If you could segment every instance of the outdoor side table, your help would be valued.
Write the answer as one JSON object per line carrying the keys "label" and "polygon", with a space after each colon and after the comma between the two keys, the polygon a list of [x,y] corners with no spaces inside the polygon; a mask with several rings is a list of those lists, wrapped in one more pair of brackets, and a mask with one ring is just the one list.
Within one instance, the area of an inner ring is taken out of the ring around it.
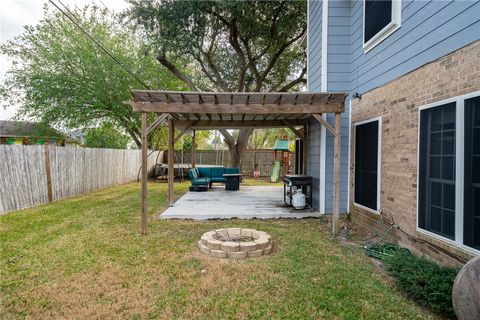
{"label": "outdoor side table", "polygon": [[240,184],[240,180],[241,174],[223,174],[223,176],[225,179],[225,190],[228,190],[235,191],[239,190]]}

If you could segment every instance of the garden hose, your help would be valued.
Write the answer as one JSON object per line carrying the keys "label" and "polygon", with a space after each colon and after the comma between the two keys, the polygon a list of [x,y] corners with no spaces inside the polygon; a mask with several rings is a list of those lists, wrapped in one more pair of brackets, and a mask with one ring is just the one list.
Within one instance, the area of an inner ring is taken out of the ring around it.
{"label": "garden hose", "polygon": [[407,248],[401,247],[395,244],[391,243],[382,243],[388,235],[395,227],[392,225],[377,242],[372,245],[368,245],[364,246],[364,251],[367,256],[373,257],[378,259],[382,259],[386,257],[390,257],[398,253],[402,252],[407,253],[411,253]]}

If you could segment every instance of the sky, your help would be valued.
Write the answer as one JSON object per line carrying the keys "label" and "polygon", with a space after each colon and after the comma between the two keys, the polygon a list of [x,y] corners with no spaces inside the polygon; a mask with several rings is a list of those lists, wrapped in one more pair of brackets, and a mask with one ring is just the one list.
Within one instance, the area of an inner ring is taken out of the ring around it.
{"label": "sky", "polygon": [[[44,0],[0,0],[0,43],[13,39],[16,36],[22,34],[24,25],[34,25],[39,22],[43,15],[43,10]],[[121,11],[129,5],[123,0],[96,0],[97,5],[104,5],[113,11]],[[12,118],[18,107],[6,105],[6,103],[0,101],[0,120],[7,120]],[[0,55],[0,84],[5,80],[5,74],[11,66],[10,61],[4,56]],[[62,3],[71,6],[83,7],[85,5],[92,3],[92,0],[62,0]]]}

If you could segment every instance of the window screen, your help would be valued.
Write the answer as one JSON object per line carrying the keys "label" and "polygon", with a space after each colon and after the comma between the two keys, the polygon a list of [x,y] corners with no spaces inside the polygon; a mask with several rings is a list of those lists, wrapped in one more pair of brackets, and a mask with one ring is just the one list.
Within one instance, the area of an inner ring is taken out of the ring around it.
{"label": "window screen", "polygon": [[356,126],[355,139],[355,180],[354,197],[355,203],[359,204],[374,210],[378,210],[377,205],[377,191],[378,147],[378,138],[379,120],[367,123]]}
{"label": "window screen", "polygon": [[465,164],[464,168],[465,172],[464,205],[464,244],[480,250],[480,97],[465,100]]}
{"label": "window screen", "polygon": [[364,43],[366,43],[372,38],[380,31],[392,21],[392,1],[387,1],[365,0],[365,7],[364,12],[365,16],[364,35]]}
{"label": "window screen", "polygon": [[419,180],[419,226],[424,229],[454,240],[455,232],[455,134],[456,130],[455,107],[455,103],[450,103],[445,105],[429,109],[423,110],[420,115],[420,147]]}

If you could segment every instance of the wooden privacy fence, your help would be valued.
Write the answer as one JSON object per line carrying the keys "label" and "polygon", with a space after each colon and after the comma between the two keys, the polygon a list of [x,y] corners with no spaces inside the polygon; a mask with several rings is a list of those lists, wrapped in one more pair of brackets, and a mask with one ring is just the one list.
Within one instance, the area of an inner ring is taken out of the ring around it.
{"label": "wooden privacy fence", "polygon": [[[273,161],[273,150],[259,149],[261,150],[248,150],[246,151],[243,163],[242,174],[249,176],[252,176],[255,168],[255,162],[258,166],[261,176],[269,176],[271,173]],[[231,158],[228,150],[196,150],[196,164],[225,166],[226,167],[231,166]],[[176,150],[174,163],[191,163],[191,152],[187,151],[182,152]],[[292,155],[292,161],[290,167],[290,172],[294,172],[294,158]],[[182,154],[183,156],[183,162],[182,159]]]}
{"label": "wooden privacy fence", "polygon": [[[141,150],[123,150],[29,145],[0,145],[0,214],[22,209],[68,197],[136,180],[141,163]],[[153,170],[156,157],[155,153],[148,158],[148,169]]]}

